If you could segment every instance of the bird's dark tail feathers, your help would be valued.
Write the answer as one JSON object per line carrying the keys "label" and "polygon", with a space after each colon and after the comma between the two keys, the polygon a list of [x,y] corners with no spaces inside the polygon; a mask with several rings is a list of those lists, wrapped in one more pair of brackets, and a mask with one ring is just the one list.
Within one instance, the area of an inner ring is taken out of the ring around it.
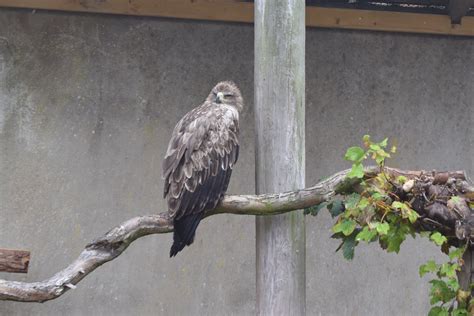
{"label": "bird's dark tail feathers", "polygon": [[198,213],[184,216],[178,220],[174,220],[173,244],[170,250],[170,257],[173,257],[185,247],[190,245],[193,243],[195,234],[197,227],[200,222],[202,218],[202,213]]}

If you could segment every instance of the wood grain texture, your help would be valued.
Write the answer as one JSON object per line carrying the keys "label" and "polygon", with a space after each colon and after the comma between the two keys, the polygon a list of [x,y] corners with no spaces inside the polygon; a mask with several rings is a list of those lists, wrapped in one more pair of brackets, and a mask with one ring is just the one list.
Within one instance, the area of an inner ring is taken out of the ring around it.
{"label": "wood grain texture", "polygon": [[30,251],[7,249],[0,249],[0,272],[23,273],[27,273],[30,259]]}
{"label": "wood grain texture", "polygon": [[34,1],[26,0],[0,0],[0,6],[9,7],[40,9],[81,12],[86,12],[129,15],[166,17],[205,20],[244,22],[253,22],[253,4],[228,0],[215,1],[203,0],[107,0],[103,1],[93,0],[38,0]]}
{"label": "wood grain texture", "polygon": [[471,245],[471,247],[467,249],[463,255],[463,259],[464,263],[461,267],[461,271],[457,272],[458,280],[461,288],[465,291],[470,291],[472,296],[474,294],[474,290],[469,286],[474,283],[474,250]]}
{"label": "wood grain texture", "polygon": [[[107,0],[103,1],[91,0],[0,0],[0,7],[24,8],[97,13],[163,17],[234,22],[254,23],[254,7],[253,3],[230,0],[132,0]],[[306,7],[306,25],[312,27],[353,29],[381,31],[453,35],[462,36],[474,36],[474,16],[463,16],[460,24],[451,24],[451,18],[447,15],[426,14],[412,13],[332,8]]]}
{"label": "wood grain texture", "polygon": [[443,15],[381,11],[341,9],[325,8],[308,7],[306,13],[307,25],[312,26],[330,28],[355,29],[378,31],[447,35],[468,36],[474,36],[474,17],[463,17],[461,24],[452,24],[449,16]]}
{"label": "wood grain texture", "polygon": [[[305,0],[277,0],[273,1],[257,0],[255,4],[255,79],[256,173],[256,194],[279,192],[304,188],[305,184]],[[258,315],[305,315],[306,290],[305,273],[305,223],[302,210],[290,213],[271,217],[257,217],[256,222],[256,292],[256,309]]]}
{"label": "wood grain texture", "polygon": [[[141,237],[152,234],[168,233],[173,231],[173,224],[166,211],[160,214],[136,217],[131,219],[112,229],[103,236],[89,243],[76,260],[68,266],[51,277],[41,282],[24,282],[0,280],[0,300],[8,300],[24,302],[42,302],[58,298],[70,289],[74,289],[81,280],[103,264],[114,259],[124,252],[133,241]],[[206,216],[225,213],[243,215],[275,215],[319,204],[329,199],[336,194],[335,190],[344,181],[347,174],[350,170],[345,170],[337,173],[325,180],[311,187],[284,193],[273,194],[226,196],[216,209],[206,214]],[[385,174],[404,175],[410,178],[427,173],[423,171],[404,171],[385,167]],[[467,179],[462,171],[449,172],[450,177],[461,179]],[[369,167],[365,169],[366,175],[371,176],[379,172],[379,168]],[[465,188],[466,194],[474,194],[474,187],[470,186]]]}

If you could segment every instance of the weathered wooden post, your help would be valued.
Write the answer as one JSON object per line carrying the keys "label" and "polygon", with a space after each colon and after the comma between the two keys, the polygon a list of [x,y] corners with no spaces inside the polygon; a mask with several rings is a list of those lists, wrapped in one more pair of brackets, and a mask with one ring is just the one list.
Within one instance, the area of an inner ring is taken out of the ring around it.
{"label": "weathered wooden post", "polygon": [[[305,0],[255,0],[255,111],[256,133],[256,193],[282,192],[304,187],[305,183]],[[305,235],[304,216],[302,210],[288,214],[269,217],[257,217],[256,222],[257,239],[256,243],[257,251],[256,265],[257,273],[257,313],[261,315],[305,315]]]}
{"label": "weathered wooden post", "polygon": [[464,265],[462,266],[461,270],[458,274],[459,283],[462,289],[466,291],[470,291],[474,297],[474,289],[471,289],[470,286],[474,281],[474,246],[469,246],[466,250],[463,256]]}

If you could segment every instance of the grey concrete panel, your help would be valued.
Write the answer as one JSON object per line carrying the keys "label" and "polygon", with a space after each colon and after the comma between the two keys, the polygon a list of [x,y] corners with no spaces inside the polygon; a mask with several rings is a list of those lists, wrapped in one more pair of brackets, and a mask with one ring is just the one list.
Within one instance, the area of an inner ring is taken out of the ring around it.
{"label": "grey concrete panel", "polygon": [[[18,12],[0,11],[0,41],[3,60],[0,85],[0,202],[0,239],[2,247],[23,248],[32,250],[30,271],[27,276],[1,274],[2,279],[41,280],[62,268],[75,258],[87,242],[130,217],[164,211],[165,205],[162,196],[161,161],[174,125],[186,112],[203,101],[214,84],[221,80],[232,79],[239,83],[246,99],[252,100],[252,49],[245,43],[252,43],[253,29],[249,26],[214,24],[198,24],[180,21],[115,17],[111,16]],[[168,259],[171,234],[143,238],[132,245],[123,256],[99,269],[72,291],[56,301],[39,304],[0,303],[0,314],[39,315],[87,315],[217,314],[224,312],[230,314],[253,313],[255,272],[254,217],[216,216],[205,220],[200,226],[195,243],[174,259]],[[242,155],[228,191],[234,193],[254,192],[253,113],[246,111],[242,121]]]}
{"label": "grey concrete panel", "polygon": [[[473,158],[474,150],[474,40],[467,38],[424,36],[404,34],[309,30],[307,40],[307,183],[315,183],[318,179],[351,166],[342,159],[347,147],[360,144],[362,135],[369,134],[378,140],[390,135],[398,144],[399,153],[388,163],[392,166],[409,169],[465,170],[472,176],[474,172]],[[314,315],[425,315],[429,308],[427,277],[419,279],[418,266],[432,258],[445,260],[438,250],[425,240],[409,238],[398,255],[385,253],[375,245],[358,247],[353,262],[346,262],[340,253],[333,253],[339,242],[329,239],[331,223],[330,215],[314,218],[307,217],[307,306]]]}
{"label": "grey concrete panel", "polygon": [[[204,99],[210,88],[218,81],[233,78],[239,85],[248,104],[242,118],[242,152],[228,192],[237,194],[254,192],[253,61],[253,28],[249,25],[115,16],[0,10],[0,247],[23,248],[33,251],[28,275],[0,274],[0,278],[31,281],[47,278],[73,260],[87,242],[130,217],[164,210],[160,172],[161,161],[172,129],[181,116]],[[359,142],[363,134],[368,133],[376,137],[395,136],[401,153],[391,162],[394,167],[411,168],[464,169],[473,174],[474,40],[463,38],[309,29],[307,35],[306,87],[307,185],[348,165],[342,159],[345,149]],[[173,259],[167,258],[172,235],[153,235],[138,240],[118,259],[103,266],[59,299],[42,304],[0,302],[0,315],[249,315],[255,312],[255,226],[253,217],[221,215],[206,219],[200,226],[195,243]],[[307,311],[309,315],[421,315],[429,309],[427,278],[418,278],[418,265],[433,257],[440,258],[439,251],[423,240],[409,240],[398,255],[384,253],[375,246],[360,246],[353,262],[346,262],[339,253],[333,253],[338,243],[330,239],[331,218],[325,214],[316,218],[307,218]]]}

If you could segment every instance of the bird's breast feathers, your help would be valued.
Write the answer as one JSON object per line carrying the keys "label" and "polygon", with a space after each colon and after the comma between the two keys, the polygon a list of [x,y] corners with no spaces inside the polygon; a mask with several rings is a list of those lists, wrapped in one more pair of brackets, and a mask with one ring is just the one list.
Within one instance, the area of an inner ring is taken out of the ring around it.
{"label": "bird's breast feathers", "polygon": [[230,152],[232,147],[239,145],[238,137],[239,131],[239,112],[235,107],[224,104],[218,104],[207,102],[187,113],[178,123],[174,131],[168,147],[163,166],[163,178],[165,178],[181,164],[181,158],[184,157],[184,163],[187,163],[197,158],[201,158],[202,155],[207,156],[211,151],[215,151],[222,156],[226,153]]}

